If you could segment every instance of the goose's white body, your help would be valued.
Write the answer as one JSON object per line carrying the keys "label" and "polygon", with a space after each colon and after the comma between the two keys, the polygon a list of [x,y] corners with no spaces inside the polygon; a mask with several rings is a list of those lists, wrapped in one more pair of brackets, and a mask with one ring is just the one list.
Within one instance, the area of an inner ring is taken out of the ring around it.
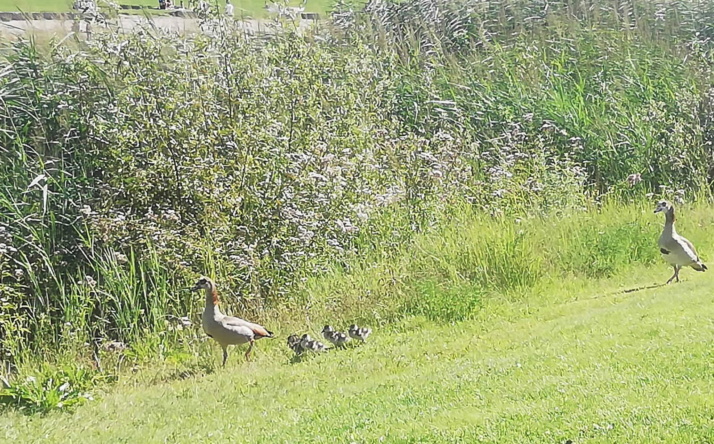
{"label": "goose's white body", "polygon": [[207,335],[211,337],[222,345],[238,345],[248,343],[257,338],[272,336],[263,327],[257,324],[251,323],[240,318],[225,315],[221,313],[217,306],[207,307],[204,310],[202,317],[202,326]]}
{"label": "goose's white body", "polygon": [[665,261],[674,266],[690,266],[698,263],[699,259],[691,243],[685,238],[676,233],[672,226],[672,233],[662,233],[658,242],[661,254]]}

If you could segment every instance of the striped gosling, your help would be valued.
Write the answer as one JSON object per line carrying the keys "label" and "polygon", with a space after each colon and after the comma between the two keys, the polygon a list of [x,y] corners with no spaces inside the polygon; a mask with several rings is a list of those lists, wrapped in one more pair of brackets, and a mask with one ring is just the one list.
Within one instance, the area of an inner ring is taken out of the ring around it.
{"label": "striped gosling", "polygon": [[294,334],[291,334],[287,339],[287,343],[290,349],[292,350],[298,355],[302,354],[304,350],[302,346],[300,337]]}
{"label": "striped gosling", "polygon": [[315,352],[322,352],[327,350],[326,346],[322,342],[312,339],[309,334],[304,334],[301,339],[300,345],[303,349],[307,351],[307,350]]}
{"label": "striped gosling", "polygon": [[340,347],[344,347],[345,345],[350,339],[347,335],[341,332],[336,332],[332,326],[326,325],[322,331],[323,337],[334,345]]}
{"label": "striped gosling", "polygon": [[352,324],[348,330],[349,336],[354,339],[360,339],[363,343],[366,342],[367,337],[371,334],[372,330],[366,327],[359,327],[355,324]]}
{"label": "striped gosling", "polygon": [[658,244],[662,256],[674,269],[674,275],[665,283],[668,284],[675,280],[679,283],[679,272],[682,267],[689,266],[698,271],[703,271],[707,270],[707,266],[701,261],[692,243],[677,233],[674,226],[675,222],[675,210],[673,205],[669,202],[663,200],[658,203],[653,213],[665,212],[665,223],[663,231],[659,239]]}

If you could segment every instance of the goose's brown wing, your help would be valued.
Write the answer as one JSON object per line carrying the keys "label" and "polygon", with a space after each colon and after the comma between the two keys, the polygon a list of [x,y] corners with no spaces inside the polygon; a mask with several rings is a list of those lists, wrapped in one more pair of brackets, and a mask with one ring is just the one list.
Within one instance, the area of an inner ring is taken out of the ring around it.
{"label": "goose's brown wing", "polygon": [[251,327],[255,335],[259,337],[273,337],[273,333],[262,326],[254,323],[250,323]]}

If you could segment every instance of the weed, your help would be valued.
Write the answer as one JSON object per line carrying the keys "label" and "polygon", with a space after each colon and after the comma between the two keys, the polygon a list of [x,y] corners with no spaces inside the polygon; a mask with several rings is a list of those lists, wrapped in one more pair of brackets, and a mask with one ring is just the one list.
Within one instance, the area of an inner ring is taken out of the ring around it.
{"label": "weed", "polygon": [[46,366],[39,369],[35,375],[27,376],[24,380],[14,381],[3,380],[4,387],[0,393],[0,402],[4,404],[18,408],[29,413],[45,413],[55,409],[70,410],[88,400],[92,400],[91,390],[100,382],[108,382],[108,377],[100,377],[90,370],[77,366],[65,366],[61,368],[54,368]]}

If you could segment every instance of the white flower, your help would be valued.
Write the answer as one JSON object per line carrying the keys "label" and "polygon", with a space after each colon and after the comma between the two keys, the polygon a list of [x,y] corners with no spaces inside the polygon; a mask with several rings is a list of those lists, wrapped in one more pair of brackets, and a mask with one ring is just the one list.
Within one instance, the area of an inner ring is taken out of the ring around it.
{"label": "white flower", "polygon": [[128,263],[128,258],[125,254],[117,252],[113,252],[115,253],[113,255],[115,260],[120,264],[124,264]]}
{"label": "white flower", "polygon": [[320,181],[325,182],[327,181],[327,178],[324,176],[318,173],[314,172],[310,172],[308,175],[311,179],[315,179]]}
{"label": "white flower", "polygon": [[88,275],[84,277],[84,282],[87,286],[92,287],[92,288],[96,286],[96,281],[90,276]]}
{"label": "white flower", "polygon": [[17,251],[17,249],[4,243],[0,243],[0,254],[4,254],[13,253]]}
{"label": "white flower", "polygon": [[635,173],[629,175],[626,180],[630,186],[634,186],[642,181],[640,173]]}

